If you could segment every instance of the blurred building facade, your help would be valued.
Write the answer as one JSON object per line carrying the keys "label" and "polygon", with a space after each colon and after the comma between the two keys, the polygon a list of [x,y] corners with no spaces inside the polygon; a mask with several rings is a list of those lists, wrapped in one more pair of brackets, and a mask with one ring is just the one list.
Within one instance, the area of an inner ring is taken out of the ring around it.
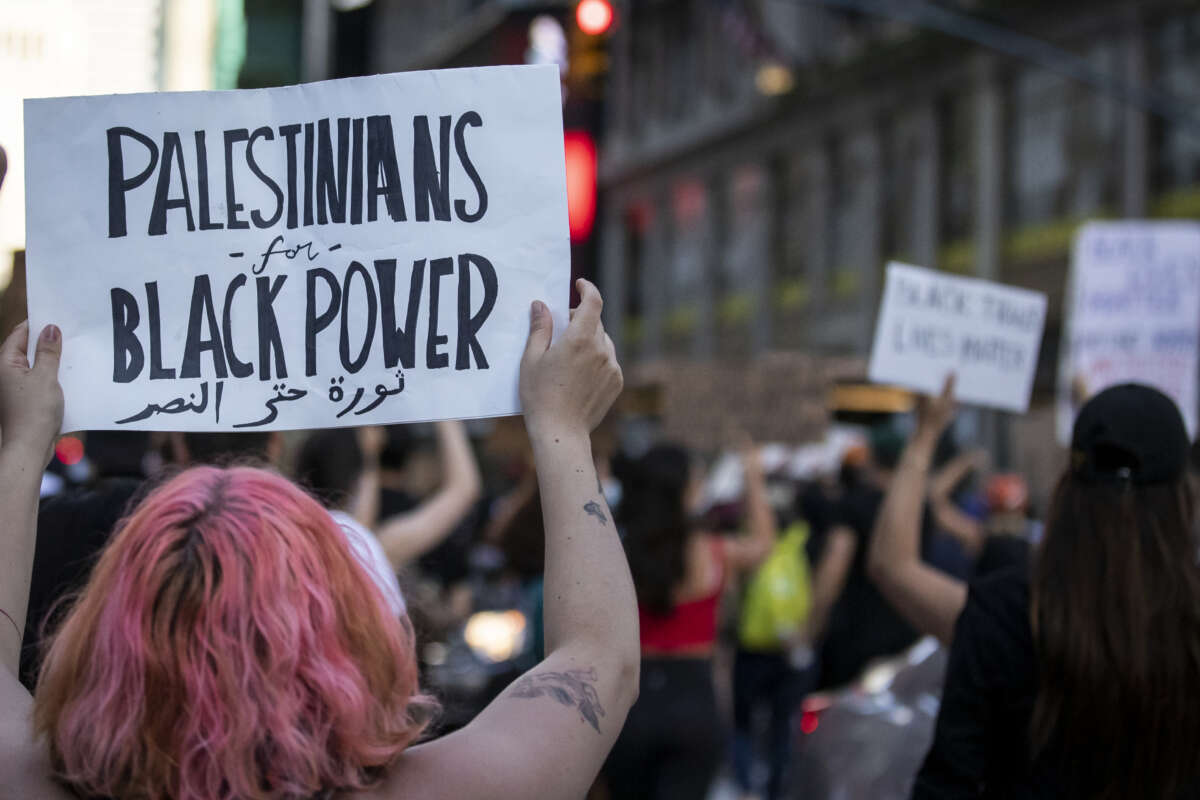
{"label": "blurred building facade", "polygon": [[[25,240],[23,147],[24,139],[23,102],[25,98],[167,90],[234,89],[245,51],[245,22],[243,0],[123,0],[117,3],[92,0],[0,0],[0,144],[7,152],[9,172],[0,191],[0,290],[8,285],[15,267],[19,272]],[[23,289],[13,310],[5,306],[0,317],[24,316]]]}
{"label": "blurred building facade", "polygon": [[[280,83],[299,58],[300,79],[529,61],[532,23],[544,14],[560,21],[569,47],[564,75],[566,126],[584,128],[599,137],[599,216],[591,241],[575,250],[576,269],[597,278],[605,291],[607,325],[633,378],[682,362],[743,363],[787,351],[863,364],[871,342],[885,265],[890,258],[1045,291],[1050,310],[1031,412],[1021,417],[974,415],[967,427],[1008,465],[1026,471],[1035,486],[1049,487],[1059,466],[1051,404],[1071,239],[1080,223],[1094,217],[1200,217],[1200,138],[1189,125],[1171,122],[1121,100],[1119,85],[1149,88],[1189,113],[1200,90],[1200,12],[1192,0],[951,0],[929,4],[1051,43],[1111,85],[1102,91],[1034,63],[887,17],[844,9],[895,5],[864,0],[612,0],[617,15],[611,32],[598,40],[579,40],[571,16],[577,0],[249,0],[251,42],[242,85]],[[591,60],[600,41],[607,73],[597,97],[570,84],[582,52]],[[272,40],[297,42],[280,64],[267,63],[280,48],[253,45]]]}
{"label": "blurred building facade", "polygon": [[[748,359],[779,349],[855,356],[868,354],[886,261],[894,259],[1036,289],[1048,293],[1050,312],[1031,414],[989,431],[1002,459],[1024,467],[1046,487],[1053,472],[1051,398],[1071,237],[1082,220],[1099,217],[1195,217],[1200,211],[1200,128],[1168,122],[1057,72],[892,20],[788,0],[623,0],[613,38],[600,171],[599,276],[606,293],[608,325],[627,365],[674,359]],[[1084,59],[1091,70],[1118,83],[1153,88],[1187,108],[1200,92],[1200,13],[1192,2],[946,2],[1011,30],[1026,32]]]}
{"label": "blurred building facade", "polygon": [[[1026,60],[861,10],[889,3],[803,0],[611,0],[617,19],[605,39],[607,71],[596,119],[577,119],[567,91],[568,126],[580,124],[599,135],[599,216],[588,267],[605,289],[607,325],[632,376],[671,362],[743,363],[779,351],[863,359],[869,351],[886,262],[894,259],[1036,289],[1048,294],[1050,310],[1031,412],[1021,417],[976,415],[974,433],[1039,486],[1049,486],[1059,466],[1051,406],[1071,239],[1087,218],[1200,216],[1200,134],[1122,101],[1119,85],[1149,88],[1189,113],[1200,90],[1200,12],[1192,0],[949,0],[933,5],[1053,44],[1112,86],[1103,91]],[[528,58],[530,22],[541,14],[558,15],[570,37],[572,0],[376,0],[347,14],[310,0],[328,19],[310,30],[330,30],[335,43],[327,76],[521,62]]]}

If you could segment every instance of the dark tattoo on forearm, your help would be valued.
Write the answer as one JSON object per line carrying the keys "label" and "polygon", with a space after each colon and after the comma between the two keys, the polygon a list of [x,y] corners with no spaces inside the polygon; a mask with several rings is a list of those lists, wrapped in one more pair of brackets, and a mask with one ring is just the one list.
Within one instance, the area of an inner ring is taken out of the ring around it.
{"label": "dark tattoo on forearm", "polygon": [[584,504],[583,509],[586,513],[597,518],[602,525],[602,526],[606,526],[608,521],[606,516],[603,511],[602,507],[595,501],[589,501]]}
{"label": "dark tattoo on forearm", "polygon": [[526,699],[548,696],[561,705],[577,708],[583,719],[591,725],[596,732],[600,732],[599,719],[605,716],[605,712],[600,703],[598,694],[593,684],[597,679],[597,674],[594,668],[553,672],[540,672],[523,676],[513,684],[511,696]]}

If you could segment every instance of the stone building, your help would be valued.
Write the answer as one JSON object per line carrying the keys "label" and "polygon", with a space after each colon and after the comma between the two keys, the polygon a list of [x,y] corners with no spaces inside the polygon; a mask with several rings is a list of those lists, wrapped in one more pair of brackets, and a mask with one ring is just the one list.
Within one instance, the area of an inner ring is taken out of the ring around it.
{"label": "stone building", "polygon": [[[886,261],[895,259],[1037,289],[1048,293],[1050,313],[1029,415],[968,414],[966,433],[990,445],[1003,463],[1027,471],[1035,486],[1048,487],[1059,464],[1051,406],[1070,242],[1077,227],[1088,218],[1200,216],[1200,123],[1186,121],[1200,92],[1200,9],[1186,0],[947,0],[933,4],[934,22],[984,33],[993,46],[864,10],[913,5],[855,0],[611,0],[616,8],[602,118],[596,273],[606,295],[607,324],[633,376],[667,362],[742,363],[779,351],[862,359],[869,347]],[[359,34],[362,72],[521,62],[530,18],[547,11],[567,20],[573,2],[559,0],[373,0]],[[1147,97],[1168,113],[1146,113]],[[1013,40],[1030,52],[1012,56]]]}
{"label": "stone building", "polygon": [[[1057,464],[1051,404],[1070,242],[1080,222],[1097,217],[1191,217],[1200,212],[1200,123],[1179,122],[1200,92],[1200,12],[1189,2],[967,2],[937,4],[1053,45],[1061,52],[1053,69],[894,19],[841,11],[799,0],[626,0],[618,6],[600,168],[601,195],[599,276],[607,295],[608,320],[625,362],[634,366],[664,359],[745,360],[776,350],[862,356],[869,351],[885,263],[895,259],[1032,288],[1048,293],[1050,312],[1031,411],[1027,416],[975,415],[975,434],[995,448],[1001,461],[1026,470],[1037,486],[1048,487]],[[1122,100],[1127,85],[1170,100],[1176,122]],[[1071,67],[1084,69],[1100,88],[1063,74]]]}

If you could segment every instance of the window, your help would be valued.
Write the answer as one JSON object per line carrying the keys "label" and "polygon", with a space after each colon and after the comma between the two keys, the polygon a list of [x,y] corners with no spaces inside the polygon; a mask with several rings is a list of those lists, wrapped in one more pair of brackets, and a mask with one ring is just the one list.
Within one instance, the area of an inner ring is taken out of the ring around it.
{"label": "window", "polygon": [[[1195,109],[1200,103],[1200,12],[1193,12],[1168,21],[1152,35],[1149,49],[1156,55],[1156,62],[1152,65],[1154,87],[1174,98],[1183,114],[1195,117]],[[1154,116],[1153,121],[1154,139],[1151,150],[1155,157],[1152,175],[1153,187],[1160,192],[1175,190],[1200,184],[1200,137],[1195,126],[1188,127]]]}
{"label": "window", "polygon": [[693,179],[678,183],[672,190],[670,204],[672,220],[672,245],[667,260],[669,279],[665,294],[665,340],[667,352],[684,353],[690,351],[699,319],[699,304],[704,290],[705,262],[709,238],[707,214],[707,198],[704,183]]}
{"label": "window", "polygon": [[697,301],[703,288],[704,276],[704,260],[707,249],[708,234],[707,225],[707,197],[704,184],[698,180],[688,180],[675,185],[672,195],[674,245],[671,257],[671,298],[676,305],[693,303]]}
{"label": "window", "polygon": [[[1121,106],[1104,92],[1041,69],[1027,69],[1018,76],[1011,90],[1011,168],[1006,171],[1011,183],[1007,199],[1007,219],[1016,227],[1065,219],[1079,219],[1115,207],[1119,183]],[[1086,56],[1093,70],[1105,75],[1119,75],[1121,65],[1117,46],[1101,41],[1088,49]]]}
{"label": "window", "polygon": [[968,239],[973,233],[974,195],[977,163],[974,156],[972,98],[969,93],[945,97],[939,110],[940,158],[941,189],[940,193],[940,241],[951,246]]}
{"label": "window", "polygon": [[1072,100],[1072,87],[1067,78],[1039,69],[1024,70],[1014,82],[1011,95],[1012,146],[1012,165],[1007,171],[1011,181],[1008,203],[1008,217],[1016,227],[1053,220],[1062,214],[1065,208],[1065,195],[1069,171],[1068,140]]}
{"label": "window", "polygon": [[750,280],[756,265],[761,264],[767,256],[768,217],[767,198],[768,185],[764,169],[757,164],[741,166],[732,173],[729,187],[730,211],[728,243],[718,281],[718,299],[725,301],[749,289]]}
{"label": "window", "polygon": [[878,246],[879,205],[878,198],[879,148],[874,131],[863,131],[841,141],[836,148],[833,215],[833,268],[830,290],[832,299],[845,301],[856,297],[863,287],[863,276],[869,271],[880,270]]}
{"label": "window", "polygon": [[624,318],[625,322],[624,339],[625,347],[629,353],[639,353],[642,345],[642,325],[645,306],[641,276],[643,264],[646,254],[647,235],[651,224],[652,208],[647,204],[637,204],[625,209],[625,233],[623,269],[623,281],[625,292]]}
{"label": "window", "polygon": [[771,283],[770,301],[774,319],[771,330],[775,346],[784,349],[803,346],[805,329],[813,291],[814,276],[821,280],[818,270],[824,270],[826,261],[824,254],[828,241],[824,220],[827,216],[828,184],[824,150],[818,146],[781,164],[778,169],[778,190],[774,199],[772,212],[777,220],[774,272]]}
{"label": "window", "polygon": [[884,172],[885,185],[886,225],[883,238],[883,251],[886,258],[894,258],[914,263],[919,260],[919,226],[924,222],[922,204],[928,201],[927,192],[929,188],[923,171],[929,168],[927,157],[927,143],[923,140],[919,117],[900,118],[891,129],[888,144],[888,167]]}

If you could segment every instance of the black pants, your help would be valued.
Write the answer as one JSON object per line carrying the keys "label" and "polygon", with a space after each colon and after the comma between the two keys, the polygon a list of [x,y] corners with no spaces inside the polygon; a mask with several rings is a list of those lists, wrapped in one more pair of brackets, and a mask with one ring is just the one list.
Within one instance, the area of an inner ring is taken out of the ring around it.
{"label": "black pants", "polygon": [[711,660],[696,658],[648,658],[642,660],[639,696],[603,770],[613,800],[705,800],[722,756],[724,740],[714,694]]}
{"label": "black pants", "polygon": [[801,672],[794,669],[783,653],[757,653],[739,649],[736,654],[734,669],[734,763],[737,782],[743,791],[751,791],[751,775],[755,752],[753,723],[755,712],[760,709],[768,710],[767,751],[769,770],[767,800],[775,800],[781,796],[785,770],[792,756],[792,725],[794,713],[815,682],[814,671]]}

